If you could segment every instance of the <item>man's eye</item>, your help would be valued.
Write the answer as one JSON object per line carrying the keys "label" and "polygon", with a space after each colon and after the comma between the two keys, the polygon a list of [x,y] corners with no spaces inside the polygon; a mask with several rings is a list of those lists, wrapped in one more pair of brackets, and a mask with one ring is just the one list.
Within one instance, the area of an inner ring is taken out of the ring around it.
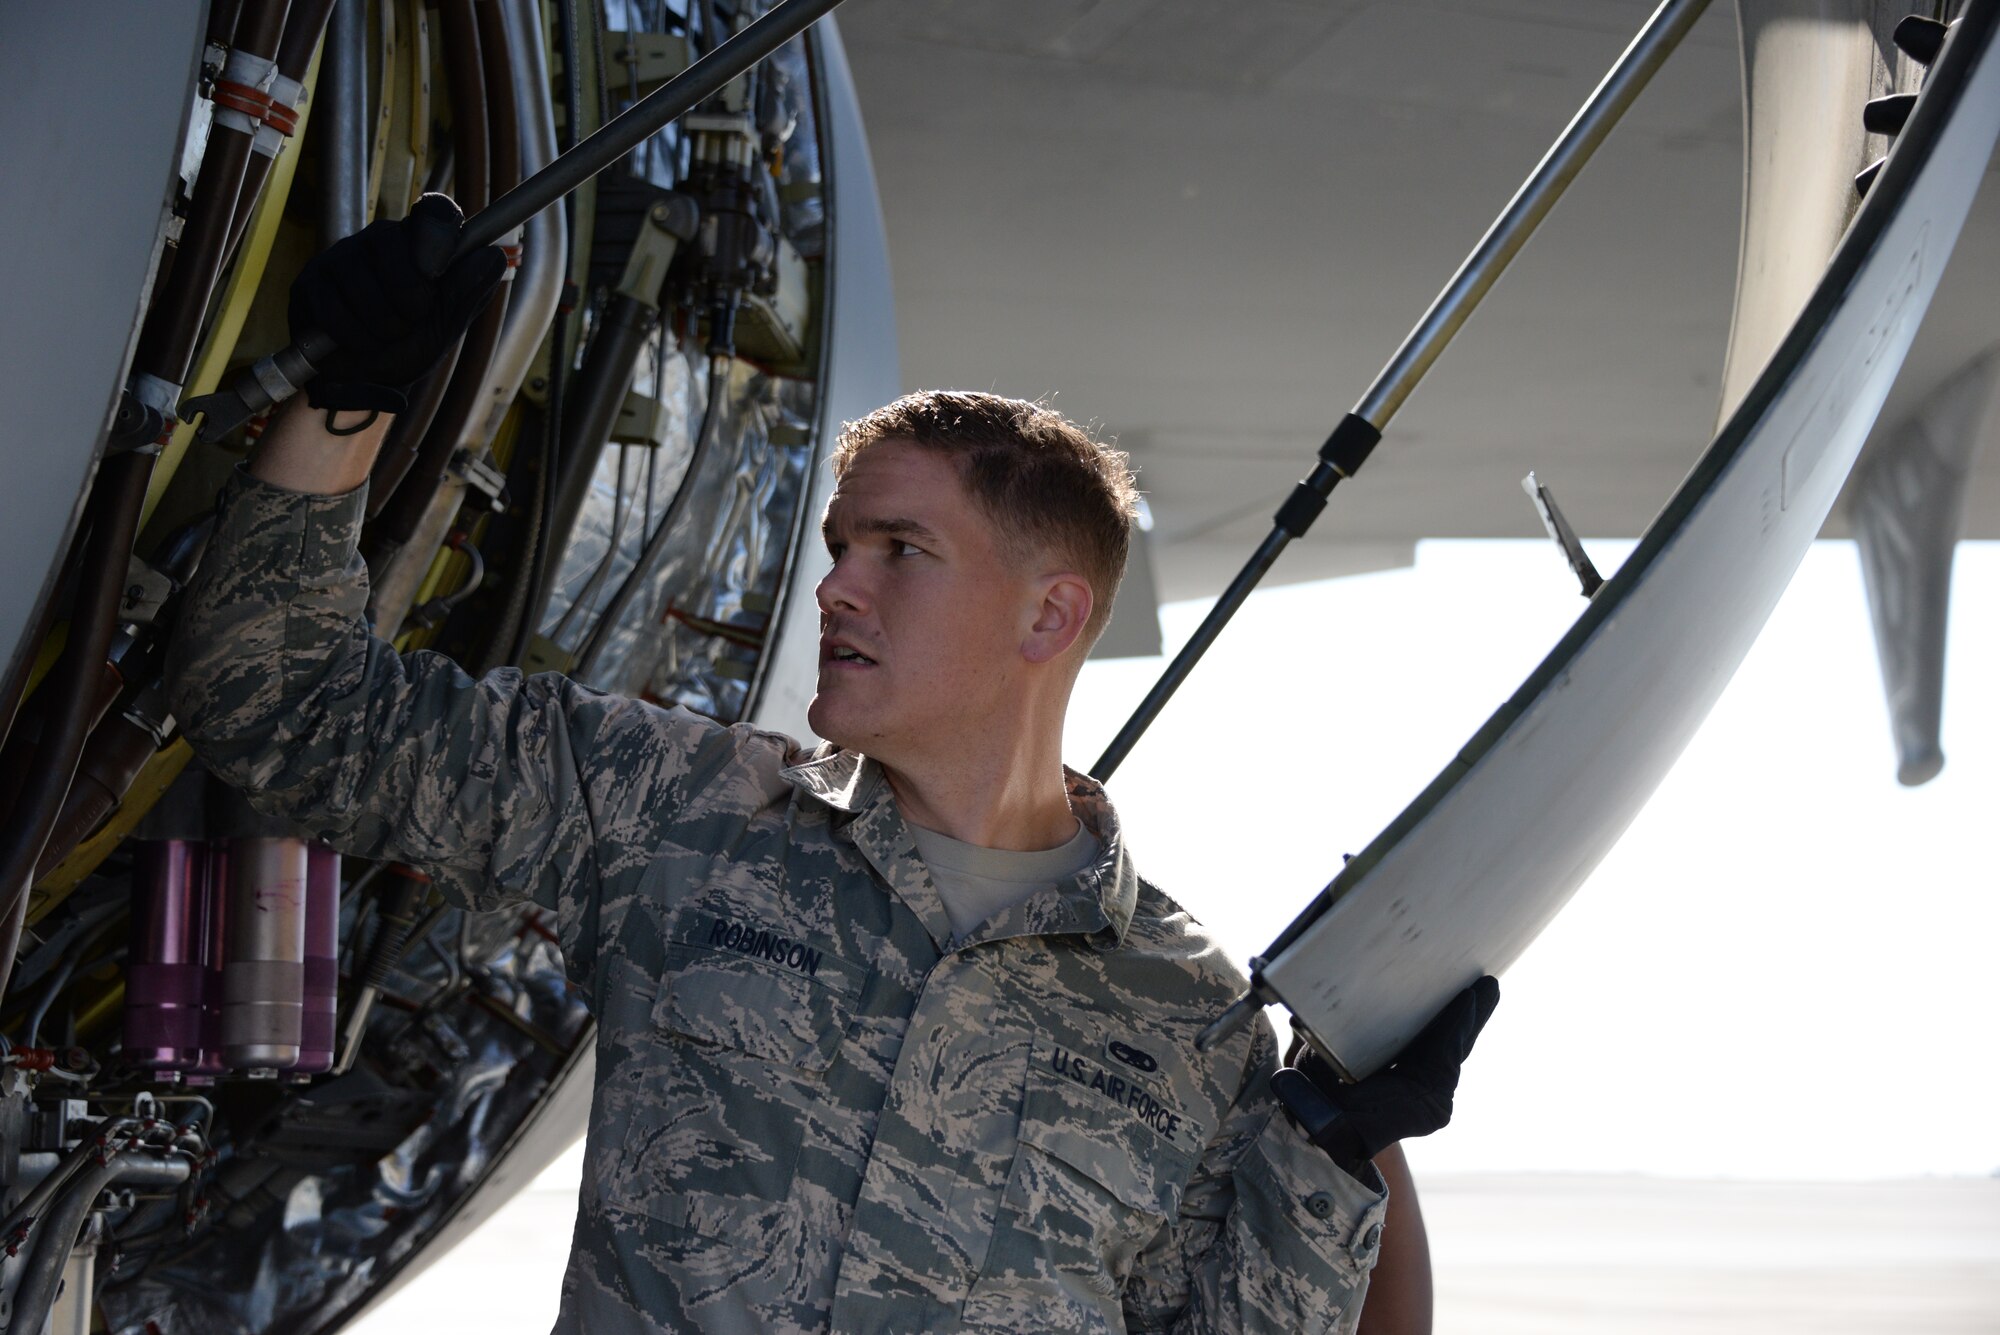
{"label": "man's eye", "polygon": [[828,541],[826,545],[829,556],[837,561],[844,551],[846,544],[840,542]]}
{"label": "man's eye", "polygon": [[892,540],[891,545],[892,555],[899,556],[906,556],[922,554],[922,549],[905,540]]}

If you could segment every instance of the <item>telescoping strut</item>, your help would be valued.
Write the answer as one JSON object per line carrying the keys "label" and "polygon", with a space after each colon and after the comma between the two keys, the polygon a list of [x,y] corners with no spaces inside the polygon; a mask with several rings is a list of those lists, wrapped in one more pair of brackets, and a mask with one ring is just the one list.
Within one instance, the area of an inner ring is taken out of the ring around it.
{"label": "telescoping strut", "polygon": [[1316,465],[1275,513],[1273,528],[1090,770],[1099,781],[1108,780],[1292,539],[1302,537],[1324,509],[1336,484],[1353,476],[1381,438],[1388,423],[1654,75],[1708,6],[1708,0],[1664,0],[1533,171],[1355,406],[1334,429],[1319,450]]}
{"label": "telescoping strut", "polygon": [[[840,0],[784,0],[663,85],[466,220],[456,257],[497,240],[605,169],[659,130],[717,92],[836,7]],[[184,401],[179,409],[183,419],[202,414],[201,439],[213,442],[294,394],[317,373],[316,368],[335,348],[323,333],[308,330],[297,333],[297,342],[248,366],[217,392]]]}

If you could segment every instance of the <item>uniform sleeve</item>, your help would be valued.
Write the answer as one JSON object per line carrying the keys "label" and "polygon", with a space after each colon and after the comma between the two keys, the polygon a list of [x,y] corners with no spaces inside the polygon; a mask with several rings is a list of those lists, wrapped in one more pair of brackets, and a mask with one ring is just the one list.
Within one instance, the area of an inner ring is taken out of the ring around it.
{"label": "uniform sleeve", "polygon": [[1284,1115],[1269,1087],[1276,1065],[1276,1041],[1267,1021],[1259,1019],[1238,1098],[1207,1147],[1187,1187],[1178,1217],[1142,1253],[1124,1299],[1129,1330],[1190,1335],[1349,1335],[1355,1328],[1379,1245],[1388,1191],[1371,1165],[1372,1184],[1360,1182],[1337,1167]]}
{"label": "uniform sleeve", "polygon": [[291,492],[238,472],[223,490],[215,533],[188,593],[167,659],[166,683],[173,712],[202,762],[266,813],[283,817],[347,854],[404,861],[428,871],[455,902],[482,911],[532,899],[558,912],[569,970],[588,993],[600,924],[604,811],[583,758],[610,756],[623,766],[646,809],[675,801],[704,744],[725,730],[697,716],[601,695],[553,674],[526,677],[512,668],[473,678],[444,656],[421,652],[402,656],[371,634],[365,618],[367,571],[357,552],[366,488],[332,497]]}

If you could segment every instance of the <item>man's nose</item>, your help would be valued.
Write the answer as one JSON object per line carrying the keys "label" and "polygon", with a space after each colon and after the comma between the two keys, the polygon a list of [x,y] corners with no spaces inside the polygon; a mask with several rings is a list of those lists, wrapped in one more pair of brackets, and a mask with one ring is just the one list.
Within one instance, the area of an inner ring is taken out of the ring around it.
{"label": "man's nose", "polygon": [[837,561],[816,586],[816,600],[823,613],[864,611],[867,604],[866,595],[850,564]]}

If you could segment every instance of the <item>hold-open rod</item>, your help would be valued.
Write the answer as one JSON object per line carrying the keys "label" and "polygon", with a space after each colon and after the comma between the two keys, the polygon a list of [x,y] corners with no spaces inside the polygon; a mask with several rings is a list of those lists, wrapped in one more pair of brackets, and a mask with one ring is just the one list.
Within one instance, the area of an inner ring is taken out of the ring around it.
{"label": "hold-open rod", "polygon": [[1090,770],[1100,782],[1109,779],[1290,541],[1305,535],[1339,481],[1353,476],[1380,438],[1391,419],[1708,5],[1709,0],[1663,0],[1355,405],[1320,448],[1313,472],[1297,485],[1274,517],[1274,527]]}

